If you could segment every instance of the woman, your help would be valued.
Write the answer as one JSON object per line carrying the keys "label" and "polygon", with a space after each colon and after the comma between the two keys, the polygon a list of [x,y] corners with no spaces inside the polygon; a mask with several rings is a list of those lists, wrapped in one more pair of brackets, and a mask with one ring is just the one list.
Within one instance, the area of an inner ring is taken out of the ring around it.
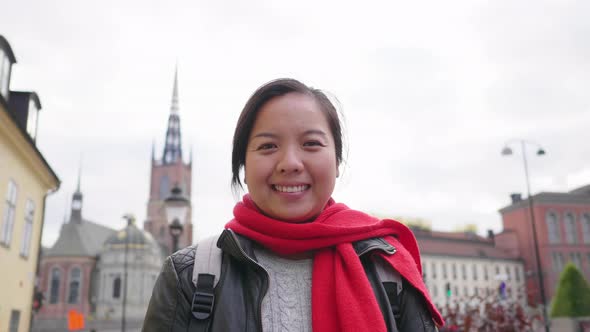
{"label": "woman", "polygon": [[[244,181],[249,192],[234,208],[234,219],[227,224],[217,243],[223,252],[219,284],[211,290],[210,313],[198,318],[191,307],[197,295],[192,278],[196,246],[185,248],[167,259],[154,289],[144,323],[143,331],[363,331],[436,331],[436,325],[443,325],[442,318],[429,299],[422,280],[420,259],[415,239],[408,228],[393,220],[380,220],[335,202],[331,199],[342,158],[342,134],[337,110],[323,92],[309,87],[293,79],[279,79],[263,85],[250,97],[239,118],[234,134],[232,160],[233,187],[242,187],[240,172],[244,167]],[[385,282],[378,271],[401,275],[402,285]]]}

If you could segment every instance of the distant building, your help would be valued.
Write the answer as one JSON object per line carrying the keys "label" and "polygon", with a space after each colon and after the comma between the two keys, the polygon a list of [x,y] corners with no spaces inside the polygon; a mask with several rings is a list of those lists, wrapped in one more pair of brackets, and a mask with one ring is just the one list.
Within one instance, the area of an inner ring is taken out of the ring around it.
{"label": "distant building", "polygon": [[[532,196],[534,218],[536,227],[541,266],[544,279],[544,288],[548,304],[554,296],[560,273],[568,261],[573,262],[590,281],[590,184],[568,192],[542,192]],[[531,220],[530,216],[529,199],[523,199],[520,194],[512,194],[511,199],[511,204],[500,210],[505,231],[510,232],[513,240],[509,241],[515,244],[512,250],[522,257],[525,265],[526,275],[526,284],[529,296],[529,303],[540,303],[540,295]]]}
{"label": "distant building", "polygon": [[470,232],[440,232],[414,228],[413,231],[419,244],[422,260],[423,277],[434,303],[441,309],[448,301],[463,300],[474,295],[483,296],[500,296],[500,287],[504,282],[504,291],[503,296],[514,300],[525,299],[525,282],[523,262],[519,257],[501,247],[497,246],[492,235],[487,238],[482,237]]}
{"label": "distant building", "polygon": [[87,316],[93,313],[96,305],[95,300],[97,291],[93,284],[93,280],[96,273],[96,266],[103,243],[116,232],[110,228],[83,218],[82,215],[83,195],[80,189],[80,181],[78,181],[78,187],[72,198],[70,218],[68,222],[64,223],[60,230],[58,239],[52,247],[44,251],[41,258],[40,279],[40,288],[44,295],[44,304],[36,316],[33,328],[67,327],[66,317],[69,311],[74,310]]}
{"label": "distant building", "polygon": [[[98,290],[96,296],[96,310],[94,315],[95,319],[120,321],[123,313],[123,304],[125,301],[125,312],[126,320],[133,322],[143,322],[156,279],[161,269],[163,259],[161,250],[159,246],[149,233],[137,228],[134,221],[130,221],[127,227],[110,236],[104,243],[97,266],[97,276]],[[124,293],[125,285],[125,265],[127,272],[127,294]],[[124,252],[127,245],[127,253]]]}
{"label": "distant building", "polygon": [[2,201],[0,205],[0,260],[3,270],[0,276],[1,293],[0,298],[0,331],[29,331],[33,304],[34,290],[38,265],[46,197],[58,189],[60,181],[36,146],[37,130],[41,105],[38,95],[34,92],[18,92],[9,90],[12,68],[16,60],[8,41],[0,34],[0,192]]}
{"label": "distant building", "polygon": [[[86,327],[99,329],[106,328],[117,328],[121,325],[122,305],[125,298],[128,327],[138,328],[143,320],[155,280],[161,266],[163,258],[160,248],[147,232],[140,230],[132,222],[123,230],[118,231],[86,219],[82,216],[83,196],[78,179],[78,187],[72,198],[70,220],[62,225],[58,239],[52,247],[44,251],[41,258],[40,279],[40,288],[45,299],[40,311],[35,316],[33,331],[66,331],[68,314],[72,309],[86,318]],[[128,277],[126,293],[124,274],[126,269]],[[127,243],[127,255],[125,258],[125,247]]]}
{"label": "distant building", "polygon": [[[161,159],[156,159],[154,148],[152,146],[152,154],[150,184],[150,188],[147,212],[147,217],[144,223],[144,229],[149,232],[160,245],[166,254],[170,254],[172,250],[172,237],[169,232],[169,222],[166,218],[164,206],[164,200],[170,196],[173,187],[177,186],[182,190],[182,194],[190,200],[192,193],[192,155],[187,163],[183,162],[182,153],[179,110],[178,87],[178,76],[176,71],[174,81],[171,109],[169,116],[164,148]],[[182,234],[179,239],[178,247],[181,248],[192,245],[193,237],[192,210],[189,206]]]}

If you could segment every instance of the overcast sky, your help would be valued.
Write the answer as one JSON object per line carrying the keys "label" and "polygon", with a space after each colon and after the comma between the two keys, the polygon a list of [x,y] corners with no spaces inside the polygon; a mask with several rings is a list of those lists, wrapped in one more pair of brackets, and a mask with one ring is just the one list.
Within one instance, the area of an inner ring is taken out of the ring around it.
{"label": "overcast sky", "polygon": [[566,191],[590,183],[590,1],[380,1],[112,1],[71,1],[8,1],[0,7],[0,33],[10,42],[18,62],[13,68],[11,90],[36,90],[43,104],[37,144],[62,181],[60,190],[48,198],[43,244],[49,247],[55,241],[76,186],[78,167],[82,158],[83,217],[114,228],[124,227],[123,213],[134,213],[142,223],[145,218],[148,196],[151,146],[155,140],[157,157],[161,158],[171,99],[175,62],[179,68],[180,117],[185,159],[193,152],[193,207],[194,239],[220,231],[230,218],[235,199],[230,191],[232,134],[237,117],[248,97],[260,85],[277,77],[292,77],[327,91],[338,99],[345,118],[348,152],[334,196],[351,207],[380,215],[421,217],[431,221],[434,229],[450,230],[467,223],[476,223],[481,231],[503,229],[498,210],[509,203],[509,193],[526,191],[521,154],[504,158],[499,153],[507,140],[521,137],[541,144],[548,153],[542,159],[529,150],[532,191]]}

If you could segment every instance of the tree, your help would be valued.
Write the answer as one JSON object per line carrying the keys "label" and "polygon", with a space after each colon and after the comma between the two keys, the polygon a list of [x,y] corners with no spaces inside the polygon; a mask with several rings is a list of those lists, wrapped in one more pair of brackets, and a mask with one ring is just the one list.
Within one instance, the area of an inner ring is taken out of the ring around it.
{"label": "tree", "polygon": [[411,228],[412,228],[429,231],[432,229],[432,223],[428,220],[418,217],[406,217],[400,216],[398,217],[394,217],[393,219],[401,222],[407,226]]}
{"label": "tree", "polygon": [[455,227],[455,231],[460,232],[464,232],[477,233],[478,229],[477,225],[473,223],[469,223],[464,225],[458,226]]}
{"label": "tree", "polygon": [[553,303],[551,311],[551,317],[571,317],[590,316],[590,287],[581,273],[574,264],[568,263],[561,274],[556,294]]}

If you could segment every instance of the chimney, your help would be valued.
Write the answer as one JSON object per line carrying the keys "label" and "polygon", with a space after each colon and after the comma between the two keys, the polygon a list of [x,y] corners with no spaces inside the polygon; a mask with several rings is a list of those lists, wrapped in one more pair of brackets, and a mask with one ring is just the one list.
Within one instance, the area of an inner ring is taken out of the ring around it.
{"label": "chimney", "polygon": [[522,197],[521,193],[513,193],[510,195],[512,204],[518,203],[518,202],[522,201]]}
{"label": "chimney", "polygon": [[495,236],[493,230],[489,229],[487,231],[487,238],[493,242],[494,242],[495,238]]}

